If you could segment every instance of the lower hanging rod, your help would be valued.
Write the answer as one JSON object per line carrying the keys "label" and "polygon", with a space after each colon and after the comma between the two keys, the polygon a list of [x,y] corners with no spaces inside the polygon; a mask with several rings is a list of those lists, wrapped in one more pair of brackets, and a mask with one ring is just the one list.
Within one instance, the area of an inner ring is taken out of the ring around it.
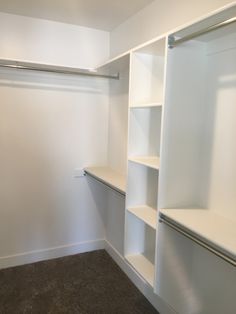
{"label": "lower hanging rod", "polygon": [[202,247],[206,249],[215,255],[219,257],[230,264],[234,266],[236,266],[236,260],[231,257],[232,256],[227,255],[219,250],[213,247],[206,242],[201,239],[196,237],[195,234],[193,234],[186,230],[181,228],[180,226],[166,218],[166,216],[162,214],[160,214],[159,221],[160,223],[164,223],[165,224],[179,233],[183,235],[188,238]]}
{"label": "lower hanging rod", "polygon": [[236,17],[232,17],[234,18],[231,18],[222,22],[215,24],[204,29],[193,33],[184,37],[179,39],[175,39],[174,36],[170,36],[168,40],[168,44],[169,48],[173,48],[185,42],[195,38],[213,31],[227,26],[236,22]]}
{"label": "lower hanging rod", "polygon": [[76,68],[59,66],[36,63],[18,61],[14,60],[0,59],[0,67],[23,70],[36,71],[52,73],[71,75],[76,75],[93,77],[104,78],[119,80],[119,73],[113,75],[103,74],[97,73],[96,70],[91,70]]}

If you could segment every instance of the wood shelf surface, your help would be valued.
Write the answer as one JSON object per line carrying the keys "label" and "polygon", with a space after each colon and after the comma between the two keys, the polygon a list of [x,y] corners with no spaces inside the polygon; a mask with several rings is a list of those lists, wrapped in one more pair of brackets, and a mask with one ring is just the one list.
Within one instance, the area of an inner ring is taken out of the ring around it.
{"label": "wood shelf surface", "polygon": [[229,255],[234,259],[236,259],[236,222],[229,219],[221,216],[211,210],[205,209],[161,209],[160,212],[172,221],[192,232],[201,238],[210,243],[217,248],[221,250],[225,253]]}
{"label": "wood shelf surface", "polygon": [[154,264],[149,261],[144,255],[140,254],[136,254],[134,255],[128,255],[127,254],[126,259],[141,276],[152,286],[154,285]]}
{"label": "wood shelf surface", "polygon": [[133,156],[128,158],[129,161],[137,163],[152,168],[156,170],[158,170],[160,165],[160,161],[159,157],[153,156],[137,156],[135,157]]}
{"label": "wood shelf surface", "polygon": [[148,225],[154,229],[156,229],[157,219],[157,210],[151,207],[144,205],[140,205],[142,206],[137,206],[128,208],[127,211],[131,213],[143,221]]}
{"label": "wood shelf surface", "polygon": [[132,109],[138,109],[153,108],[162,107],[162,103],[160,102],[155,102],[151,103],[148,103],[134,104],[129,107]]}
{"label": "wood shelf surface", "polygon": [[86,173],[101,182],[113,189],[125,195],[126,191],[126,180],[125,176],[117,172],[111,168],[109,167],[88,167],[84,169]]}

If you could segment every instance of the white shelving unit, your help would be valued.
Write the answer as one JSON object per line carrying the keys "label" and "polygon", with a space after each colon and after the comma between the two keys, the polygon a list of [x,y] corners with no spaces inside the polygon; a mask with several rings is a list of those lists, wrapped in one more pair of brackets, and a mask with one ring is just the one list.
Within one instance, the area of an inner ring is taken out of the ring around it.
{"label": "white shelving unit", "polygon": [[154,286],[155,266],[155,251],[157,216],[158,182],[158,171],[160,167],[160,145],[162,114],[163,95],[165,60],[165,52],[166,42],[164,38],[151,44],[141,48],[131,54],[130,92],[128,158],[128,175],[127,186],[126,209],[125,257],[128,262],[146,281],[149,285]]}

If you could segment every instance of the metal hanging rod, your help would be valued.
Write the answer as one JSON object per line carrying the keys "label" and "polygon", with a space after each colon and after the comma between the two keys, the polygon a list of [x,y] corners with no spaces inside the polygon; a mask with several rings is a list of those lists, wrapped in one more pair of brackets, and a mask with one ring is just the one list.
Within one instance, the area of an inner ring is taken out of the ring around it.
{"label": "metal hanging rod", "polygon": [[230,264],[234,266],[236,266],[236,260],[232,258],[232,257],[228,255],[216,248],[215,248],[206,242],[201,239],[196,237],[196,235],[186,230],[181,228],[180,226],[173,222],[168,219],[165,215],[161,214],[160,213],[159,222],[162,223],[163,223],[191,240],[201,246]]}
{"label": "metal hanging rod", "polygon": [[168,39],[168,44],[169,48],[173,48],[185,42],[195,38],[213,31],[227,26],[236,22],[236,17],[232,17],[234,18],[231,18],[222,22],[215,24],[209,27],[199,31],[193,33],[184,37],[179,39],[175,39],[174,36],[170,36]]}
{"label": "metal hanging rod", "polygon": [[24,62],[12,60],[0,59],[0,67],[15,69],[23,70],[36,71],[52,73],[71,75],[77,75],[102,78],[114,79],[118,80],[119,78],[119,73],[112,75],[104,74],[100,74],[95,71],[97,70],[88,70],[76,68],[59,66],[50,65],[35,63],[28,62]]}

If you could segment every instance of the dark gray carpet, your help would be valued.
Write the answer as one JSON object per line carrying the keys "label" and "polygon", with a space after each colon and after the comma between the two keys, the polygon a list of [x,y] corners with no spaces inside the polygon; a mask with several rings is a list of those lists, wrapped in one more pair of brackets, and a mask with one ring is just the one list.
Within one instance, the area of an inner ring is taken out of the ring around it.
{"label": "dark gray carpet", "polygon": [[101,313],[108,314],[153,314],[157,312],[104,250],[98,251],[50,260],[17,267],[10,268],[0,271],[0,314],[26,314],[30,313],[47,314],[51,313],[56,314],[64,313],[69,314],[97,314]]}

